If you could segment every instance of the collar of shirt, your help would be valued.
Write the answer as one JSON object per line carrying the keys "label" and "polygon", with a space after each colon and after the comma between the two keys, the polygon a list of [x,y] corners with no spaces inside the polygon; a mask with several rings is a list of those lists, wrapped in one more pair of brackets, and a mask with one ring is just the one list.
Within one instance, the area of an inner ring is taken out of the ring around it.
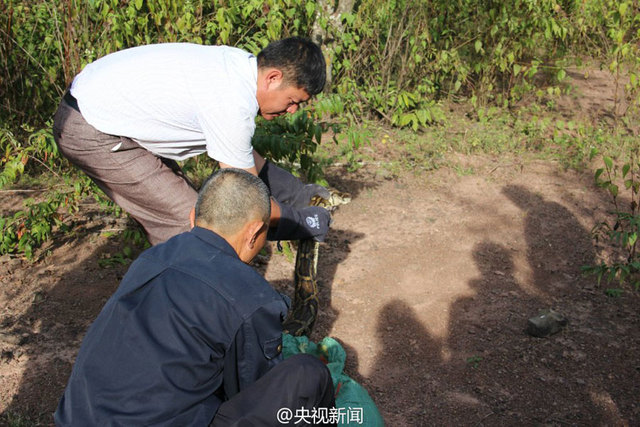
{"label": "collar of shirt", "polygon": [[194,226],[190,232],[203,241],[208,244],[216,247],[225,253],[233,256],[239,259],[238,255],[229,243],[222,237],[216,233],[208,229],[196,226]]}

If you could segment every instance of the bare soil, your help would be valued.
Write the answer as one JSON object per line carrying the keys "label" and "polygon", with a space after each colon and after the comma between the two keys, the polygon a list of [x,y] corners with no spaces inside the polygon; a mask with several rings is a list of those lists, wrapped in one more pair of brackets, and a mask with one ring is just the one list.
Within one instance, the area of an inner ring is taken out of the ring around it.
{"label": "bare soil", "polygon": [[[607,196],[593,187],[592,172],[565,171],[555,162],[524,158],[452,155],[450,160],[469,173],[457,175],[451,167],[425,173],[384,177],[373,162],[352,174],[337,166],[326,171],[332,186],[352,193],[354,200],[334,213],[335,224],[320,253],[319,274],[321,310],[312,339],[330,336],[340,341],[347,351],[347,372],[368,390],[389,426],[458,425],[640,425],[640,295],[629,290],[616,298],[606,296],[593,277],[582,276],[580,267],[597,263],[597,253],[589,230],[606,216],[609,208]],[[90,203],[82,209],[72,235],[60,235],[42,250],[36,262],[5,256],[0,266],[0,423],[50,424],[84,333],[128,268],[118,264],[101,269],[97,261],[122,249],[122,242],[103,233],[125,225],[99,213]],[[607,75],[575,73],[576,89],[564,108],[608,110],[612,85]],[[292,294],[293,260],[277,252],[273,244],[255,266],[280,290]],[[550,307],[565,315],[569,322],[561,332],[543,339],[526,335],[527,319]],[[1,202],[6,213],[18,206],[23,194],[6,193]],[[593,98],[582,100],[581,89]],[[374,143],[374,150],[385,151]]]}

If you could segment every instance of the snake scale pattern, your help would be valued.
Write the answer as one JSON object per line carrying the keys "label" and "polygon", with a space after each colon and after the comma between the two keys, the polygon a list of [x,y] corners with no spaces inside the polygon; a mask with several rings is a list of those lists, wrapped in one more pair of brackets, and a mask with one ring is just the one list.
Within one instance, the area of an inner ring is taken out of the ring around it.
{"label": "snake scale pattern", "polygon": [[[310,335],[316,319],[319,305],[317,279],[317,266],[319,250],[319,243],[312,239],[305,239],[298,242],[294,272],[294,292],[293,301],[287,317],[283,322],[283,331],[294,336]],[[326,199],[315,195],[310,202],[310,206],[322,206],[331,212],[335,210],[337,206],[351,202],[351,197],[348,193],[340,192],[334,189],[329,189],[330,197]]]}

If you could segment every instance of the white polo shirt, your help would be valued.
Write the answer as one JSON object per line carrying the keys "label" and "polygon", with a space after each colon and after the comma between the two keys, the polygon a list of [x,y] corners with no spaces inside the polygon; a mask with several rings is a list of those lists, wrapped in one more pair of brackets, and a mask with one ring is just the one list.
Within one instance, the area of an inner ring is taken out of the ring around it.
{"label": "white polo shirt", "polygon": [[181,160],[206,152],[211,158],[238,168],[254,167],[251,142],[255,129],[255,119],[259,107],[256,99],[257,79],[257,59],[251,54],[239,49],[225,46],[207,46],[185,43],[168,43],[135,47],[107,55],[86,66],[72,83],[71,94],[77,99],[80,111],[87,122],[100,131],[108,134],[129,137],[156,155],[176,160]]}

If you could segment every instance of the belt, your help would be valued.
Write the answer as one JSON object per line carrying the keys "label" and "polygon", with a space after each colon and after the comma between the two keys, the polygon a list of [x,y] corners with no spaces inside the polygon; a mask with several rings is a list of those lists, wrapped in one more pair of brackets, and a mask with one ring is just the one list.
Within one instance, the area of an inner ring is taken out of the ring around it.
{"label": "belt", "polygon": [[71,94],[70,90],[67,90],[64,95],[63,99],[70,107],[79,112],[80,112],[76,98]]}

